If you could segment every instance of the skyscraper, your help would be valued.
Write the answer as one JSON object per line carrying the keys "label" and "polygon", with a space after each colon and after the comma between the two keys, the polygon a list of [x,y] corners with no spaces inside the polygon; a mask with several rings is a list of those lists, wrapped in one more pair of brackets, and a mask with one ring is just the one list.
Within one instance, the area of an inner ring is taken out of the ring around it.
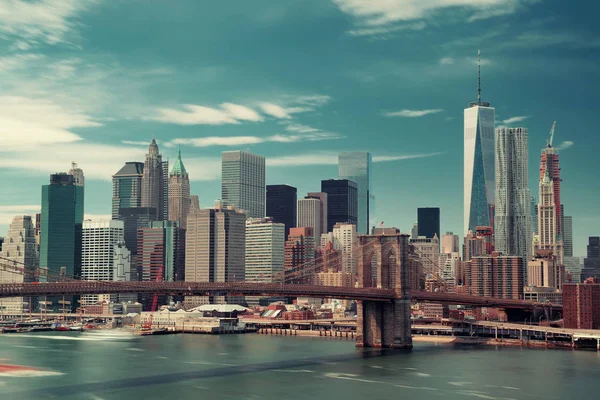
{"label": "skyscraper", "polygon": [[265,199],[266,195],[265,178],[265,157],[246,151],[228,151],[222,153],[222,199],[223,206],[231,206],[245,211],[248,217],[255,218],[261,218],[265,217]]}
{"label": "skyscraper", "polygon": [[312,284],[316,278],[315,263],[315,246],[313,229],[309,227],[297,227],[291,229],[284,248],[284,277],[285,283],[306,284]]}
{"label": "skyscraper", "polygon": [[562,227],[563,251],[564,257],[573,257],[573,234],[572,217],[563,215],[561,227]]}
{"label": "skyscraper", "polygon": [[331,232],[337,222],[356,224],[357,220],[358,205],[357,200],[357,185],[353,181],[345,179],[330,179],[321,181],[321,192],[327,193],[327,232]]}
{"label": "skyscraper", "polygon": [[556,217],[562,215],[556,212],[557,205],[555,201],[556,198],[554,192],[555,185],[549,177],[549,172],[546,170],[545,174],[539,184],[539,194],[540,202],[538,206],[538,231],[539,241],[537,245],[538,249],[551,251],[557,258],[559,264],[563,264],[564,260],[563,245],[562,239],[558,232],[560,224]]}
{"label": "skyscraper", "polygon": [[159,149],[155,139],[152,139],[145,160],[143,170],[141,190],[141,206],[156,209],[156,220],[168,220],[168,161],[163,162],[162,157],[159,152]]}
{"label": "skyscraper", "polygon": [[[18,263],[17,267],[25,269],[25,274],[12,272],[8,269],[4,268],[0,269],[0,283],[15,283],[32,282],[34,279],[34,272],[38,265],[38,254],[35,236],[35,230],[31,216],[24,215],[14,216],[8,230],[7,236],[4,239],[0,253],[1,257],[12,260]],[[22,297],[0,299],[0,305],[3,314],[19,314],[29,310],[30,304],[25,304]]]}
{"label": "skyscraper", "polygon": [[169,212],[169,221],[177,221],[178,227],[186,229],[187,217],[190,207],[190,187],[189,176],[181,159],[181,153],[179,149],[177,158],[169,175],[168,184],[168,188],[169,198],[168,202]]}
{"label": "skyscraper", "polygon": [[[320,200],[320,218],[321,224],[320,229],[321,233],[331,232],[327,230],[328,224],[328,197],[327,193],[321,192],[308,192],[306,198],[312,198]],[[315,235],[316,239],[317,238],[315,243],[318,244],[320,239]]]}
{"label": "skyscraper", "polygon": [[581,274],[581,278],[582,282],[591,277],[600,278],[600,237],[589,237],[589,243],[587,247],[587,256],[584,260],[584,266]]}
{"label": "skyscraper", "polygon": [[537,217],[538,213],[537,204],[534,196],[531,197],[530,207],[531,213],[531,217],[532,235],[534,235],[538,233],[538,226]]}
{"label": "skyscraper", "polygon": [[112,219],[119,219],[119,209],[124,208],[132,208],[141,207],[142,203],[142,182],[144,163],[138,162],[127,162],[117,173],[112,176]]}
{"label": "skyscraper", "polygon": [[85,181],[84,174],[82,169],[78,167],[77,163],[73,162],[72,163],[71,168],[68,173],[74,177],[74,183],[76,186],[80,186],[84,187],[85,185]]}
{"label": "skyscraper", "polygon": [[558,150],[552,144],[556,122],[556,120],[552,126],[549,139],[545,148],[542,149],[540,160],[540,181],[544,180],[544,177],[547,175],[553,186],[553,192],[555,208],[556,234],[557,236],[562,238],[562,230],[561,226],[562,220],[562,208],[560,192],[561,183],[559,157]]}
{"label": "skyscraper", "polygon": [[[228,208],[217,207],[212,209],[202,209],[192,212],[188,217],[186,237],[185,280],[192,282],[232,282],[245,280],[245,232],[246,214],[232,207]],[[198,296],[186,297],[186,304],[194,306],[211,302],[221,303],[225,301],[237,302],[238,298],[231,298],[217,297],[211,298]]]}
{"label": "skyscraper", "polygon": [[261,219],[249,219],[246,221],[245,254],[245,281],[250,282],[279,283],[283,280],[284,256],[284,243],[285,245],[284,233],[285,225],[281,223],[275,223],[269,218]]}
{"label": "skyscraper", "polygon": [[454,232],[446,232],[441,239],[442,254],[457,253],[459,252],[459,236],[452,233]]}
{"label": "skyscraper", "polygon": [[308,227],[312,228],[314,243],[319,243],[321,235],[321,218],[322,212],[321,214],[322,205],[320,200],[316,198],[308,198],[298,200],[298,209],[296,226],[301,227]]}
{"label": "skyscraper", "polygon": [[[479,83],[477,101],[470,103],[469,107],[464,110],[464,232],[475,231],[477,226],[494,226],[491,217],[491,208],[494,203],[495,180],[494,147],[495,108],[490,107],[490,103],[481,101],[481,87]],[[478,78],[480,75],[480,66],[478,62]]]}
{"label": "skyscraper", "polygon": [[338,155],[338,178],[351,180],[357,184],[357,232],[360,234],[368,234],[369,232],[371,189],[371,163],[372,161],[371,154],[367,152],[345,152]]}
{"label": "skyscraper", "polygon": [[131,280],[137,281],[142,279],[142,271],[139,267],[137,255],[137,240],[138,230],[142,228],[149,228],[156,217],[156,209],[145,207],[133,207],[131,208],[119,208],[118,211],[117,219],[123,221],[124,225],[124,236],[125,246],[131,251],[131,263],[130,267],[131,275]]}
{"label": "skyscraper", "polygon": [[478,296],[504,298],[505,299],[523,299],[524,275],[524,266],[523,259],[518,256],[500,256],[497,252],[489,256],[478,256],[465,263],[465,285],[470,295]]}
{"label": "skyscraper", "polygon": [[440,239],[440,208],[430,208],[418,208],[418,236],[422,236],[428,238],[433,238],[435,234]]}
{"label": "skyscraper", "polygon": [[340,250],[342,257],[342,272],[349,274],[353,277],[353,281],[357,280],[358,272],[358,258],[355,253],[357,249],[357,233],[355,224],[343,223],[337,223],[333,228],[333,237],[334,239],[333,246],[335,250]]}
{"label": "skyscraper", "polygon": [[506,256],[519,256],[523,258],[524,265],[532,255],[531,217],[530,205],[531,195],[528,186],[527,153],[528,133],[526,128],[497,128],[496,133],[496,182],[495,225],[494,233],[495,237],[495,250]]}
{"label": "skyscraper", "polygon": [[287,240],[289,229],[296,226],[297,204],[297,189],[291,186],[282,184],[280,185],[266,185],[266,216],[272,218],[273,223],[283,223],[285,226],[285,239]]}

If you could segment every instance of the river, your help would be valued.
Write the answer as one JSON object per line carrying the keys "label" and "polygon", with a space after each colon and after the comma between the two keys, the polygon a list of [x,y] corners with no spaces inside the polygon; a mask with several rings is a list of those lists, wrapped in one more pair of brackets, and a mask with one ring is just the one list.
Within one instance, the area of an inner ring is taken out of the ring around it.
{"label": "river", "polygon": [[347,339],[273,336],[253,334],[216,336],[194,335],[176,335],[141,337],[125,341],[102,340],[83,333],[0,334],[0,364],[14,364],[35,367],[48,371],[48,375],[17,377],[0,373],[0,399],[75,399],[98,400],[147,399],[266,399],[369,399],[481,399],[498,400],[567,399],[571,400],[599,398],[600,354],[594,351],[583,351],[484,347],[460,345],[417,343],[412,351],[393,351],[355,348],[353,343]]}

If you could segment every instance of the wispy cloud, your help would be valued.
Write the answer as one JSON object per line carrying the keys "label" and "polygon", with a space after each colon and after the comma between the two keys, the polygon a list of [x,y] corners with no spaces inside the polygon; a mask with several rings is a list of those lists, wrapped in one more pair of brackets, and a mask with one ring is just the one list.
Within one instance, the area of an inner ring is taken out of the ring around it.
{"label": "wispy cloud", "polygon": [[439,63],[443,65],[451,65],[455,63],[455,59],[452,57],[444,57],[440,59]]}
{"label": "wispy cloud", "polygon": [[302,133],[289,135],[281,134],[263,137],[255,136],[240,136],[222,137],[218,136],[191,138],[176,138],[165,143],[165,147],[173,147],[177,145],[188,145],[200,148],[214,146],[239,146],[257,144],[270,142],[287,143],[291,143],[307,141],[333,140],[343,138],[339,134],[321,131],[315,128],[312,132]]}
{"label": "wispy cloud", "polygon": [[[330,152],[325,152],[321,153],[317,153],[294,155],[287,156],[269,157],[266,160],[267,165],[272,166],[281,166],[285,167],[302,166],[331,165],[337,165],[338,161],[338,153]],[[407,160],[441,155],[446,153],[440,152],[433,153],[407,154],[385,155],[375,155],[371,158],[375,163]]]}
{"label": "wispy cloud", "polygon": [[413,159],[431,157],[437,156],[445,154],[444,152],[434,152],[432,153],[411,154],[397,155],[385,155],[373,156],[373,162],[382,162],[399,161]]}
{"label": "wispy cloud", "polygon": [[443,109],[432,109],[416,110],[402,109],[404,110],[393,112],[387,112],[383,113],[384,116],[389,117],[408,117],[410,118],[421,117],[432,114],[439,113],[443,111]]}
{"label": "wispy cloud", "polygon": [[10,224],[15,216],[27,215],[34,216],[35,214],[40,212],[40,205],[0,205],[0,224]]}
{"label": "wispy cloud", "polygon": [[183,125],[194,125],[205,124],[209,125],[238,124],[242,121],[254,121],[252,122],[262,121],[263,119],[257,112],[250,108],[242,105],[230,103],[222,103],[219,108],[215,108],[190,104],[186,104],[182,106],[183,110],[168,108],[164,108],[158,109],[156,115],[149,117],[149,119],[161,122]]}
{"label": "wispy cloud", "polygon": [[512,124],[526,120],[530,116],[514,116],[516,117],[511,117],[504,120],[502,120],[502,122],[504,125],[508,125]]}
{"label": "wispy cloud", "polygon": [[573,146],[574,144],[574,142],[572,141],[563,141],[557,146],[554,147],[559,150],[564,150],[569,148]]}
{"label": "wispy cloud", "polygon": [[347,33],[352,36],[368,36],[375,37],[378,39],[389,39],[393,37],[393,33],[400,31],[411,30],[420,30],[425,29],[426,25],[423,21],[419,21],[419,22],[408,24],[392,26],[366,27],[350,30]]}
{"label": "wispy cloud", "polygon": [[146,141],[137,141],[127,140],[123,140],[120,142],[127,145],[142,146],[148,146],[150,142]]}
{"label": "wispy cloud", "polygon": [[292,114],[297,113],[308,111],[310,110],[310,108],[302,107],[287,107],[287,108],[277,104],[265,102],[259,103],[259,105],[263,112],[273,117],[283,119],[288,119],[292,118]]}
{"label": "wispy cloud", "polygon": [[25,0],[2,0],[0,4],[0,32],[5,36],[17,38],[17,48],[24,50],[28,49],[39,41],[52,44],[69,41],[69,35],[72,35],[77,24],[76,20],[79,14],[88,9],[95,2],[88,0],[41,0],[36,2]]}

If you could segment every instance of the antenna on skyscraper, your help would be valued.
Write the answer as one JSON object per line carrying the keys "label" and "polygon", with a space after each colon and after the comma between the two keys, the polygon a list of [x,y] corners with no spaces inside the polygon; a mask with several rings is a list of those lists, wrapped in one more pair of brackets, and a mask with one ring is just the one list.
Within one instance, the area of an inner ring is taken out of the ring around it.
{"label": "antenna on skyscraper", "polygon": [[480,71],[480,51],[478,48],[478,105],[481,105],[481,88]]}

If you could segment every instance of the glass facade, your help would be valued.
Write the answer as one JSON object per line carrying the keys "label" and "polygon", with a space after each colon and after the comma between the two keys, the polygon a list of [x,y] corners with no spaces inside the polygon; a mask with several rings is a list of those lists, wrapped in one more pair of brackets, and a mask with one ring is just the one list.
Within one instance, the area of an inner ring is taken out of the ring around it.
{"label": "glass facade", "polygon": [[433,238],[435,234],[440,239],[440,208],[418,208],[417,212],[418,222],[418,236],[423,236],[427,238]]}
{"label": "glass facade", "polygon": [[371,194],[371,166],[372,158],[370,153],[366,152],[345,152],[338,155],[338,171],[339,179],[347,179],[356,183],[357,189],[357,232],[361,234],[368,234],[369,230],[370,216],[371,206],[370,208]]}
{"label": "glass facade", "polygon": [[225,206],[231,206],[246,211],[248,217],[257,218],[261,218],[265,217],[265,200],[266,196],[265,177],[265,157],[245,151],[229,151],[222,153],[222,204]]}
{"label": "glass facade", "polygon": [[357,196],[357,185],[352,181],[345,179],[331,179],[321,181],[321,192],[327,193],[327,232],[332,232],[336,222],[356,224],[357,222],[358,205]]}
{"label": "glass facade", "polygon": [[285,226],[285,240],[287,240],[289,229],[296,226],[297,204],[297,188],[287,185],[266,185],[266,211],[267,217],[271,217],[274,223],[283,223]]}
{"label": "glass facade", "polygon": [[140,162],[128,162],[113,176],[112,199],[112,219],[118,219],[119,209],[124,208],[128,208],[141,207],[141,193],[143,169],[144,164]]}

